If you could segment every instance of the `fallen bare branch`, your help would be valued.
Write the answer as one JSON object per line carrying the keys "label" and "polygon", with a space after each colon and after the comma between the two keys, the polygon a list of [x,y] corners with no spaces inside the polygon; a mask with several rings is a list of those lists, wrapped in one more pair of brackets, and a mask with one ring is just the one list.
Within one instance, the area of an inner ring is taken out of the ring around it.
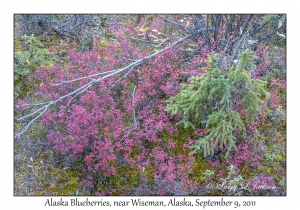
{"label": "fallen bare branch", "polygon": [[[45,113],[45,112],[50,106],[55,104],[70,96],[74,95],[67,105],[68,106],[74,98],[86,91],[87,89],[97,82],[101,81],[107,78],[112,77],[116,75],[129,69],[129,70],[122,78],[117,81],[119,81],[124,78],[136,67],[153,58],[157,55],[175,46],[192,37],[194,35],[192,34],[189,35],[184,37],[176,41],[170,45],[163,49],[159,51],[141,59],[136,61],[125,67],[117,70],[108,71],[111,73],[109,74],[104,76],[93,80],[81,87],[65,95],[64,95],[57,99],[48,103],[48,104],[42,107],[30,114],[20,118],[17,120],[22,120],[29,117],[34,115],[40,112],[40,114],[33,119],[24,127],[20,133],[15,136],[15,138],[20,136],[29,128],[31,124]],[[55,86],[68,83],[87,78],[104,74],[104,72],[93,75],[92,75],[85,77],[79,78],[74,80],[66,81],[56,84],[52,84]]]}
{"label": "fallen bare branch", "polygon": [[54,86],[58,86],[64,84],[73,82],[78,81],[80,80],[89,78],[97,76],[104,74],[105,74],[117,71],[118,70],[110,70],[112,71],[103,72],[91,75],[85,77],[77,78],[72,80],[66,81],[62,81],[59,83],[51,84]]}

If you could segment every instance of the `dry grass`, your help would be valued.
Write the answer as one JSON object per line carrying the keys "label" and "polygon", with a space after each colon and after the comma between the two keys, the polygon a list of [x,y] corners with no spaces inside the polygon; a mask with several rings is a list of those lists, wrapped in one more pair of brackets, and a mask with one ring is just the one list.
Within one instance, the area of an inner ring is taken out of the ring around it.
{"label": "dry grass", "polygon": [[71,167],[71,161],[65,157],[61,155],[45,140],[38,141],[31,138],[24,137],[15,142],[14,149],[15,156],[14,161],[14,195],[19,196],[44,196],[67,195],[86,194],[78,186],[78,181],[82,178],[79,172],[77,163],[77,168]]}

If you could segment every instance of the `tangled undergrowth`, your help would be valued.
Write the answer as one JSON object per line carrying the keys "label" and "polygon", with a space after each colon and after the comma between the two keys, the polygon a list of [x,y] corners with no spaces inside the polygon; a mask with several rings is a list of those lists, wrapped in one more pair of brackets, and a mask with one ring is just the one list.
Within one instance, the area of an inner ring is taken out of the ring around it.
{"label": "tangled undergrowth", "polygon": [[[16,55],[20,60],[15,71],[15,117],[23,119],[15,121],[15,133],[23,133],[19,138],[15,138],[15,195],[286,195],[286,110],[285,51],[283,47],[267,46],[260,42],[253,50],[245,41],[247,34],[238,42],[222,28],[209,47],[204,36],[199,36],[191,40],[187,39],[172,47],[172,43],[183,37],[173,24],[168,25],[163,17],[148,17],[137,22],[127,19],[113,19],[104,36],[95,40],[91,50],[82,52],[76,43],[71,44],[63,42],[46,47],[39,41],[39,37],[26,37],[16,42]],[[224,39],[235,44],[232,51],[237,53],[236,57],[221,46]],[[193,20],[187,15],[176,17],[186,25]],[[117,70],[140,60],[140,63],[117,73]],[[38,114],[42,113],[27,130],[22,130]],[[142,60],[153,53],[157,53],[152,59]],[[221,182],[223,187],[216,185]]]}

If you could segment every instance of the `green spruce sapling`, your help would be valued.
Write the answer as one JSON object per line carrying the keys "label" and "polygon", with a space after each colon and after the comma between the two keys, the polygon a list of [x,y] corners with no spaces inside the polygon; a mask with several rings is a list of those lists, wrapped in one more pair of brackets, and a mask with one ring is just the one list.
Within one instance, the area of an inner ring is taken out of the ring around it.
{"label": "green spruce sapling", "polygon": [[[174,115],[179,114],[183,118],[176,125],[184,124],[184,128],[191,127],[194,129],[206,127],[209,131],[207,135],[200,138],[196,144],[190,147],[193,153],[203,152],[204,157],[208,155],[214,155],[216,146],[223,150],[227,150],[225,157],[227,157],[231,151],[236,145],[238,138],[245,135],[246,127],[246,123],[250,123],[257,119],[260,109],[263,104],[263,99],[269,98],[269,94],[264,87],[265,81],[251,79],[250,74],[250,69],[254,66],[253,62],[254,56],[247,50],[240,55],[237,67],[232,67],[223,75],[216,62],[217,54],[213,52],[211,56],[207,59],[208,68],[205,69],[206,73],[201,76],[191,77],[189,84],[182,84],[180,92],[175,96],[167,100],[167,106],[166,111]],[[241,116],[238,111],[233,108],[233,104],[240,107],[244,107],[245,115]]]}

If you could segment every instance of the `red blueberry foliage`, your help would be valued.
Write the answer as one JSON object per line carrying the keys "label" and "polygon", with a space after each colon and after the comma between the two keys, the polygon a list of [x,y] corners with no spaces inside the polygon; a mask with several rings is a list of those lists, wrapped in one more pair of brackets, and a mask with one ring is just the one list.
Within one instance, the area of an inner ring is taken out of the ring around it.
{"label": "red blueberry foliage", "polygon": [[[201,51],[201,56],[195,56],[185,64],[181,51],[185,48],[185,42],[176,47],[166,50],[152,59],[135,68],[129,73],[121,73],[98,82],[76,97],[68,96],[61,101],[60,106],[47,110],[41,119],[41,123],[49,129],[47,138],[61,154],[70,156],[75,159],[82,159],[86,166],[87,171],[85,179],[80,182],[80,186],[86,186],[92,189],[98,195],[112,194],[114,189],[96,190],[96,181],[92,174],[96,172],[104,177],[117,176],[122,165],[127,165],[138,171],[143,171],[152,166],[154,184],[150,184],[147,177],[140,173],[139,183],[133,190],[127,189],[122,193],[129,192],[133,195],[179,195],[202,194],[198,190],[199,184],[190,178],[190,171],[193,167],[195,158],[193,154],[185,155],[175,152],[176,142],[162,137],[162,133],[166,133],[170,136],[174,135],[177,130],[175,123],[181,116],[169,116],[165,111],[165,100],[179,92],[181,83],[186,82],[188,77],[204,75],[205,60],[215,48],[218,41],[223,33],[221,32],[211,47],[206,46],[203,38],[199,37],[196,47]],[[92,51],[82,53],[76,51],[75,45],[68,51],[68,62],[64,64],[56,64],[48,68],[39,68],[36,77],[44,83],[38,90],[39,97],[45,101],[56,100],[61,96],[69,93],[87,84],[92,78],[77,80],[76,79],[103,72],[108,72],[128,65],[133,62],[124,58],[138,60],[152,53],[154,49],[136,44],[130,39],[140,33],[139,28],[129,24],[125,25],[115,23],[109,28],[115,35],[114,41],[103,43],[96,41]],[[234,165],[239,172],[245,164],[251,167],[259,167],[262,159],[260,152],[263,146],[259,149],[253,133],[260,125],[259,120],[253,124],[247,126],[247,133],[251,136],[240,141],[235,150],[225,161],[210,161],[211,168],[221,167],[219,176],[224,177],[223,172],[228,164]],[[259,47],[255,54],[264,59],[252,73],[252,77],[260,78],[262,74],[268,74],[268,68],[273,62],[268,58],[267,48]],[[208,129],[197,129],[185,141],[182,151],[195,143],[195,139],[208,134]],[[280,87],[285,84],[278,84],[275,78],[271,80],[275,90],[271,92],[270,109],[277,108],[279,101],[275,88]],[[152,28],[155,36],[163,27],[163,20],[158,18],[154,20],[149,32]],[[263,177],[253,184],[264,181],[273,183],[272,180]],[[242,115],[244,111],[243,107],[232,107]],[[176,35],[172,35],[168,39],[175,41],[180,38]],[[53,84],[71,80],[75,81],[55,86]],[[283,65],[280,60],[274,65]],[[233,35],[229,35],[229,39],[233,39]],[[54,54],[55,49],[51,49]]]}

